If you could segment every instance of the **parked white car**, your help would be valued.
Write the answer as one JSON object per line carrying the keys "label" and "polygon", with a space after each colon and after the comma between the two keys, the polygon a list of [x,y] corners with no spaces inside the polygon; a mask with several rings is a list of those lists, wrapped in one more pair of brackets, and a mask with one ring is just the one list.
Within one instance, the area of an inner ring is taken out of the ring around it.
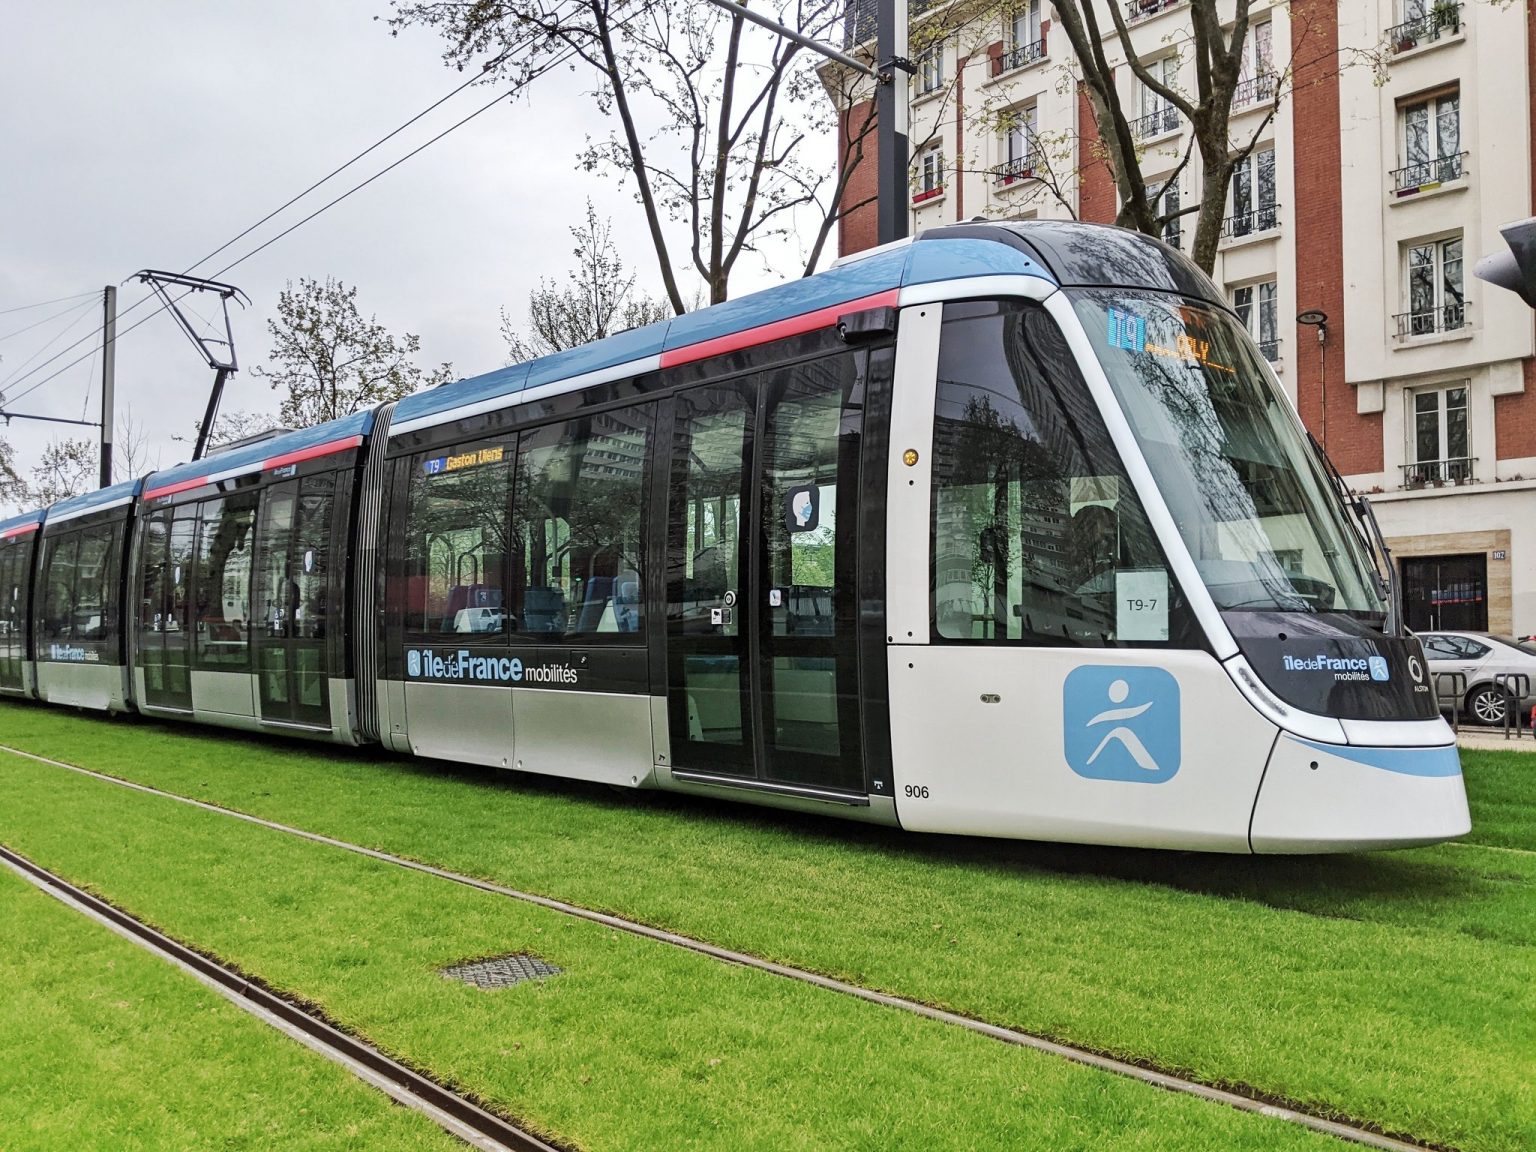
{"label": "parked white car", "polygon": [[502,630],[505,618],[502,608],[479,607],[458,610],[455,614],[452,629],[454,633],[496,633]]}
{"label": "parked white car", "polygon": [[[1509,691],[1521,690],[1519,705],[1520,718],[1528,715],[1536,701],[1536,646],[1505,637],[1473,632],[1442,632],[1420,632],[1432,677],[1439,673],[1458,672],[1465,676],[1465,685],[1453,684],[1449,675],[1436,678],[1441,708],[1452,708],[1459,691],[1462,710],[1469,719],[1481,724],[1499,726],[1504,725],[1508,699],[1498,677],[1507,674]],[[1523,674],[1528,680],[1520,686],[1513,678]]]}

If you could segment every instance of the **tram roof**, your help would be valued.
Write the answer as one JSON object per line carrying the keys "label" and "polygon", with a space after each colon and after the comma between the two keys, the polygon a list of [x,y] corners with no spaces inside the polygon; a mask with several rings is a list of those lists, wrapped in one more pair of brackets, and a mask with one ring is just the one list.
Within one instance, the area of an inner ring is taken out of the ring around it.
{"label": "tram roof", "polygon": [[62,500],[50,506],[46,511],[46,522],[49,527],[58,522],[130,504],[138,494],[143,481],[138,478],[118,483],[92,492]]}
{"label": "tram roof", "polygon": [[895,304],[897,291],[908,286],[984,276],[1023,275],[1056,282],[1041,262],[1019,247],[998,243],[998,236],[977,235],[888,249],[829,270],[583,346],[445,385],[401,399],[393,415],[392,430],[429,426],[517,393],[554,385],[564,390],[626,377],[719,354],[835,322],[836,311]]}
{"label": "tram roof", "polygon": [[261,440],[154,473],[145,479],[144,495],[147,499],[189,490],[216,481],[344,451],[357,447],[372,428],[375,412],[367,410],[321,424]]}
{"label": "tram roof", "polygon": [[21,535],[25,532],[40,526],[44,518],[45,510],[39,509],[0,520],[0,539]]}
{"label": "tram roof", "polygon": [[1121,286],[1178,292],[1227,306],[1211,281],[1183,255],[1149,236],[1112,226],[1052,221],[1018,221],[952,225],[926,230],[912,242],[880,249],[817,274],[589,344],[452,383],[401,399],[394,412],[391,432],[404,432],[494,408],[502,398],[540,388],[564,391],[654,371],[834,323],[837,311],[894,304],[901,287],[986,276],[1028,275],[1061,286]]}

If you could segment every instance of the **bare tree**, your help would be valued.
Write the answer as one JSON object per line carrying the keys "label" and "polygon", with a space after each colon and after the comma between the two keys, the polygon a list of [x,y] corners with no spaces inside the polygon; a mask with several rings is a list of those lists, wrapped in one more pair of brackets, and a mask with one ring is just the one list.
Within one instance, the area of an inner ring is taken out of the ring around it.
{"label": "bare tree", "polygon": [[283,394],[279,418],[289,427],[302,428],[332,420],[452,379],[452,366],[446,362],[428,374],[407,358],[419,351],[419,337],[408,333],[397,339],[371,316],[364,320],[355,305],[356,289],[330,277],[322,282],[302,277],[296,289],[291,281],[279,297],[277,319],[267,321],[274,343],[268,358],[273,367],[257,366],[252,374],[270,380],[273,389]]}
{"label": "bare tree", "polygon": [[89,438],[53,440],[45,448],[40,463],[31,470],[33,479],[28,489],[29,498],[35,506],[45,506],[93,491],[97,488],[99,477],[99,456],[97,442]]}
{"label": "bare tree", "polygon": [[159,469],[159,452],[150,450],[148,434],[140,423],[134,418],[131,405],[125,405],[116,418],[112,461],[114,482],[136,478]]}
{"label": "bare tree", "polygon": [[[1174,171],[1155,188],[1149,187],[1141,172],[1142,154],[1126,116],[1095,5],[1081,0],[1052,0],[1058,20],[1071,45],[1094,116],[1100,148],[1115,180],[1121,206],[1115,222],[1158,237],[1174,217],[1158,207],[1158,196],[1198,154],[1201,186],[1199,205],[1176,213],[1197,215],[1191,256],[1204,271],[1212,271],[1233,172],[1252,152],[1288,92],[1290,65],[1273,76],[1265,112],[1241,144],[1230,140],[1231,113],[1237,88],[1244,79],[1244,42],[1248,35],[1251,0],[1235,0],[1235,15],[1225,29],[1216,0],[1190,0],[1188,31],[1173,42],[1177,55],[1192,54],[1195,68],[1195,97],[1167,82],[1136,55],[1121,4],[1107,4],[1113,25],[1110,31],[1136,79],[1191,124],[1192,140]],[[1308,26],[1292,14],[1292,65]]]}
{"label": "bare tree", "polygon": [[18,510],[27,503],[27,485],[16,469],[14,449],[4,438],[0,438],[0,511]]}
{"label": "bare tree", "polygon": [[[236,410],[218,414],[208,441],[209,448],[213,448],[228,444],[281,427],[279,419],[271,414]],[[191,436],[173,438],[195,443],[201,430],[201,421],[195,421]]]}
{"label": "bare tree", "polygon": [[[572,5],[535,0],[393,0],[389,25],[396,34],[410,25],[426,25],[445,37],[445,60],[462,69],[488,56],[490,74],[524,84],[570,58],[592,76],[598,110],[618,123],[604,138],[588,139],[577,160],[586,171],[616,174],[629,184],[641,206],[667,300],[679,315],[687,308],[666,226],[669,221],[685,226],[691,263],[713,304],[725,300],[738,259],[771,237],[789,235],[794,210],[805,208],[822,212],[821,241],[838,209],[838,198],[818,199],[829,173],[799,159],[808,137],[834,131],[836,111],[820,98],[812,54],[793,41],[765,34],[745,36],[745,19],[699,0],[580,0]],[[845,0],[773,0],[755,9],[811,38],[827,39],[842,22]],[[806,268],[813,268],[822,246],[816,244]]]}
{"label": "bare tree", "polygon": [[528,331],[526,337],[503,308],[501,312],[501,332],[509,347],[509,363],[520,363],[564,349],[581,346],[614,333],[663,320],[674,314],[666,301],[635,292],[635,275],[627,275],[611,234],[611,222],[599,220],[594,204],[588,199],[585,226],[569,229],[577,242],[573,254],[577,260],[563,287],[546,278],[529,294]]}

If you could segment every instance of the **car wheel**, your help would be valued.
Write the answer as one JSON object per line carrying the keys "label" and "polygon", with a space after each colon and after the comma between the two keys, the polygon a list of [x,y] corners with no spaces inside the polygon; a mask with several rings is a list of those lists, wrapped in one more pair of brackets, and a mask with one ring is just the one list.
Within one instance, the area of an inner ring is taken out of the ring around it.
{"label": "car wheel", "polygon": [[1467,700],[1467,714],[1478,723],[1487,726],[1504,726],[1508,702],[1507,697],[1496,687],[1484,685],[1470,693]]}

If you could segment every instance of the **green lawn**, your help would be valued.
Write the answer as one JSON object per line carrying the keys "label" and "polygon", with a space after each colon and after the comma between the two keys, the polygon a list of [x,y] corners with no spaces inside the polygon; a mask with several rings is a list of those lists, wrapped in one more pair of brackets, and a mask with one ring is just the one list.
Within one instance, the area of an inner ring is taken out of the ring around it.
{"label": "green lawn", "polygon": [[[1333,1143],[1294,1126],[1174,1094],[941,1024],[603,928],[594,924],[8,756],[0,781],[0,840],[294,997],[318,1004],[331,1018],[553,1137],[587,1149],[1186,1149],[1301,1149]],[[565,971],[552,979],[488,993],[443,978],[438,969],[463,959],[515,951],[536,953]],[[135,1103],[142,1112],[161,1106],[151,1094]]]}
{"label": "green lawn", "polygon": [[[636,919],[978,1016],[1188,1072],[1210,1082],[1239,1084],[1466,1150],[1536,1147],[1536,856],[1465,844],[1403,853],[1306,859],[1217,857],[934,838],[664,796],[623,796],[575,785],[100,719],[0,705],[0,741],[175,791]],[[1478,838],[1493,804],[1507,809],[1508,836],[1518,836],[1519,812],[1536,810],[1536,777],[1467,755]]]}
{"label": "green lawn", "polygon": [[464,1148],[419,1114],[400,1107],[341,1068],[255,1020],[185,974],[32,887],[8,869],[0,868],[0,1130],[0,1149],[157,1152],[173,1149],[396,1150],[451,1150]]}
{"label": "green lawn", "polygon": [[1536,852],[1536,753],[1526,753],[1462,749],[1461,756],[1474,808],[1474,826],[1470,841]]}

